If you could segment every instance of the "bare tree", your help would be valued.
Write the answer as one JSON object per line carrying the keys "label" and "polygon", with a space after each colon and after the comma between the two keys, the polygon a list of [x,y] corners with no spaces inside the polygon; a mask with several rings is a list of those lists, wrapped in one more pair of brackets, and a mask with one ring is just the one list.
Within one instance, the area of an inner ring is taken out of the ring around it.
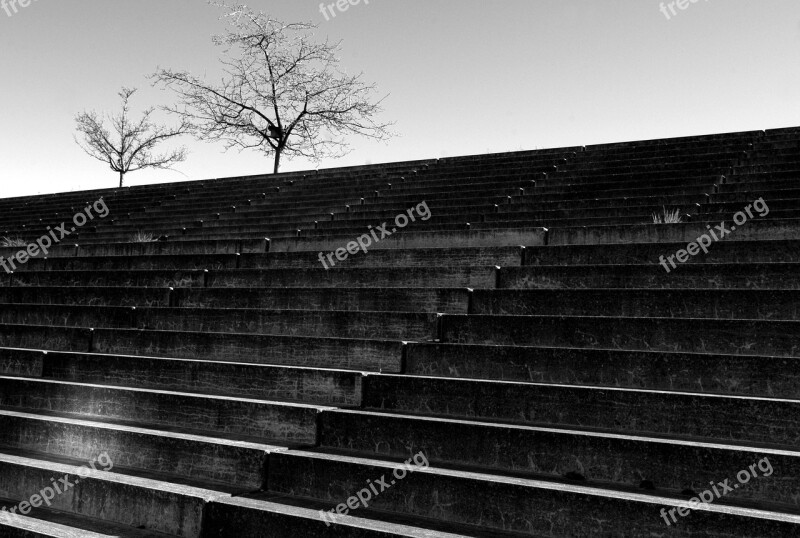
{"label": "bare tree", "polygon": [[146,110],[138,121],[130,120],[129,99],[136,93],[137,89],[123,88],[118,94],[122,100],[122,110],[120,114],[108,117],[113,135],[104,125],[104,119],[95,112],[84,112],[76,117],[77,131],[83,136],[83,143],[75,137],[76,143],[90,156],[108,164],[112,170],[119,173],[120,187],[122,187],[125,174],[146,168],[169,169],[176,163],[186,161],[187,149],[183,147],[161,154],[153,154],[155,147],[166,140],[185,134],[189,125],[183,121],[176,127],[169,127],[155,124],[151,119],[155,109],[151,107]]}
{"label": "bare tree", "polygon": [[338,54],[341,44],[316,43],[311,32],[316,26],[309,23],[283,23],[238,3],[230,6],[224,3],[208,2],[228,11],[224,17],[230,23],[227,33],[213,37],[213,43],[223,48],[221,81],[216,84],[208,83],[184,71],[160,69],[153,75],[154,83],[175,89],[183,105],[166,108],[192,125],[192,132],[200,140],[225,142],[226,148],[255,149],[274,156],[274,172],[278,173],[282,156],[307,158],[316,162],[325,157],[339,157],[347,153],[349,146],[344,140],[345,135],[356,134],[381,141],[389,137],[388,123],[378,123],[373,119],[381,110],[381,100],[374,100],[375,85],[365,83],[360,75],[348,75],[340,70]]}

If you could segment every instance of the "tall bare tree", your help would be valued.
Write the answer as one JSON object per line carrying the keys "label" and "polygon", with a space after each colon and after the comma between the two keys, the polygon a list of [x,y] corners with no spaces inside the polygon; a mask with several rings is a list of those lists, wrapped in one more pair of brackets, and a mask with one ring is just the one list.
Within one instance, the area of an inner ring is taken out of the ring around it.
{"label": "tall bare tree", "polygon": [[179,96],[182,105],[166,108],[192,125],[192,132],[200,140],[225,142],[226,148],[255,149],[274,156],[274,172],[278,173],[282,157],[304,157],[316,162],[325,157],[338,157],[347,153],[349,146],[344,139],[345,135],[356,134],[382,141],[390,136],[388,123],[379,123],[373,118],[381,112],[381,100],[374,99],[376,87],[363,81],[362,75],[348,75],[340,69],[337,54],[341,45],[314,42],[312,32],[315,26],[309,23],[282,23],[261,12],[256,13],[244,5],[208,2],[227,11],[224,17],[229,23],[227,33],[213,37],[213,42],[222,48],[223,75],[218,83],[209,83],[185,71],[159,69],[153,76],[154,82],[173,89]]}
{"label": "tall bare tree", "polygon": [[[79,146],[90,156],[108,164],[112,170],[119,173],[120,186],[122,188],[125,174],[146,168],[171,169],[176,163],[185,161],[187,154],[185,147],[159,154],[153,153],[156,146],[167,140],[187,133],[188,125],[184,120],[175,128],[156,124],[151,119],[156,108],[148,108],[136,122],[130,118],[129,102],[137,90],[130,88],[123,88],[118,94],[122,101],[122,112],[104,119],[95,112],[85,112],[76,116],[77,130],[84,140],[75,139]],[[111,129],[106,128],[104,124],[106,119],[111,123]]]}

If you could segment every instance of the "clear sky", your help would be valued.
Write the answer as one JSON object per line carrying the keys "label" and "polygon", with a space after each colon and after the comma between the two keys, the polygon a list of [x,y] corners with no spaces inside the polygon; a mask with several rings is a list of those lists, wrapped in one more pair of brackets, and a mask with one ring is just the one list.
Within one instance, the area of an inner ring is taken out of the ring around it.
{"label": "clear sky", "polygon": [[[384,119],[396,121],[397,137],[384,144],[353,138],[353,151],[345,158],[320,163],[325,167],[597,143],[800,125],[800,2],[796,0],[700,0],[673,14],[659,11],[660,0],[368,0],[326,21],[316,0],[250,0],[249,5],[286,21],[312,21],[319,24],[318,36],[344,40],[343,65],[350,72],[362,71],[388,95]],[[225,29],[218,10],[199,0],[36,0],[10,17],[0,8],[0,111],[0,197],[115,186],[118,179],[106,166],[87,157],[73,141],[75,115],[85,110],[116,111],[118,89],[124,85],[141,87],[133,107],[171,102],[171,94],[151,88],[147,78],[158,66],[186,69],[216,80],[218,52],[209,38]],[[272,160],[258,153],[223,152],[222,147],[186,139],[191,155],[175,172],[137,172],[127,177],[129,185],[270,172]],[[285,161],[283,171],[314,168],[313,162]]]}

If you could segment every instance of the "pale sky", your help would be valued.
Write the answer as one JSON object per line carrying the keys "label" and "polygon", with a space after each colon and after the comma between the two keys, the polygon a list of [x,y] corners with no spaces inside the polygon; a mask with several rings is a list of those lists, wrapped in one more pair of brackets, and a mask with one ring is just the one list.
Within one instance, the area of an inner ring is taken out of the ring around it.
{"label": "pale sky", "polygon": [[[343,66],[350,72],[362,72],[388,96],[382,119],[396,122],[397,137],[383,144],[352,137],[353,151],[343,159],[322,161],[321,168],[372,163],[800,125],[800,2],[796,0],[701,0],[668,17],[659,10],[661,0],[372,0],[352,7],[326,22],[317,0],[253,0],[247,4],[285,21],[315,21],[320,39],[343,40]],[[115,186],[119,178],[103,164],[86,156],[73,140],[75,115],[85,110],[116,111],[120,86],[140,87],[133,108],[171,102],[172,94],[151,88],[147,76],[160,66],[188,70],[216,81],[218,51],[211,43],[211,35],[225,30],[219,11],[200,0],[36,0],[9,16],[0,8],[0,75],[2,79],[0,138],[0,197]],[[221,146],[185,139],[191,153],[175,172],[135,172],[126,178],[133,185],[271,172],[271,158],[254,152],[223,151]],[[283,171],[315,168],[316,164],[299,160],[284,162]]]}

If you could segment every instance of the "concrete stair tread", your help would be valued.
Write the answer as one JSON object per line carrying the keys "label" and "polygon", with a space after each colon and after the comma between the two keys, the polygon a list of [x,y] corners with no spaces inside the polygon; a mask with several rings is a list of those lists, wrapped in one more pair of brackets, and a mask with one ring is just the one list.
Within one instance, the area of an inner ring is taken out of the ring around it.
{"label": "concrete stair tread", "polygon": [[[563,480],[544,480],[527,477],[506,476],[472,470],[463,470],[432,466],[425,468],[417,468],[415,474],[429,475],[431,484],[435,484],[438,477],[448,477],[483,483],[487,486],[501,484],[517,486],[527,489],[575,493],[595,497],[630,501],[644,505],[674,506],[688,500],[684,497],[651,493],[633,488],[611,488],[583,485],[578,482]],[[719,499],[713,503],[705,505],[703,509],[710,512],[783,521],[800,525],[800,508],[761,502],[749,503]],[[280,454],[284,461],[299,458],[323,462],[329,461],[348,466],[368,467],[388,471],[392,471],[399,462],[392,460],[336,454],[316,451],[296,451],[290,450]]]}
{"label": "concrete stair tread", "polygon": [[329,406],[311,405],[294,402],[288,402],[272,400],[263,400],[248,398],[241,398],[210,394],[201,394],[189,392],[171,391],[146,389],[133,387],[123,387],[93,383],[84,383],[36,378],[12,377],[0,376],[0,380],[34,381],[33,382],[65,385],[81,387],[104,388],[111,388],[122,391],[138,393],[151,393],[180,396],[228,401],[277,405],[288,407],[319,410],[328,409],[332,409],[335,407]]}
{"label": "concrete stair tread", "polygon": [[[537,535],[513,533],[442,524],[434,521],[388,513],[377,513],[366,510],[355,516],[350,515],[338,517],[335,525],[326,526],[320,516],[320,510],[329,509],[329,505],[313,499],[301,499],[265,493],[215,500],[209,505],[213,515],[215,507],[237,509],[240,521],[248,511],[256,521],[247,526],[248,536],[260,538],[328,538],[344,536],[359,538],[390,538],[396,537],[413,538],[517,538]],[[293,529],[288,532],[283,531],[283,524],[290,527],[289,519],[300,519],[305,521],[301,529]],[[276,521],[270,527],[270,534],[259,534],[259,529],[265,527],[263,520],[271,522]],[[218,529],[213,524],[212,516],[211,536]],[[219,522],[220,532],[222,532],[222,522]]]}
{"label": "concrete stair tread", "polygon": [[478,383],[502,386],[528,387],[533,389],[537,387],[550,388],[576,389],[598,391],[625,393],[642,393],[687,396],[697,396],[705,398],[732,400],[800,403],[800,399],[759,396],[704,392],[694,392],[671,390],[643,389],[610,386],[578,385],[495,380],[460,378],[451,378],[431,376],[409,376],[402,374],[379,374],[383,377],[398,379],[411,378],[419,380],[433,380],[464,383]]}
{"label": "concrete stair tread", "polygon": [[[174,535],[123,526],[92,518],[76,516],[71,514],[40,507],[28,516],[0,512],[0,535],[9,538],[23,537],[28,538],[166,538]],[[0,505],[14,503],[11,499],[0,499]]]}
{"label": "concrete stair tread", "polygon": [[17,417],[37,420],[45,422],[51,422],[67,424],[74,424],[115,431],[133,432],[156,437],[168,437],[191,441],[214,444],[234,446],[269,452],[288,449],[289,447],[260,443],[255,440],[241,440],[218,436],[201,435],[196,433],[187,433],[178,429],[172,430],[126,425],[121,423],[98,420],[91,420],[53,414],[32,413],[16,411],[6,408],[0,408],[0,421],[4,417]]}
{"label": "concrete stair tread", "polygon": [[[73,514],[90,517],[105,514],[103,520],[118,524],[124,521],[135,528],[144,522],[141,513],[130,512],[130,506],[120,504],[121,499],[107,505],[89,502],[89,498],[99,490],[124,492],[128,499],[152,496],[153,508],[165,506],[164,501],[180,512],[183,518],[179,521],[168,519],[150,519],[146,521],[148,527],[169,534],[168,528],[174,529],[187,537],[197,535],[190,528],[200,529],[200,521],[197,512],[191,513],[186,510],[191,505],[196,511],[213,499],[230,496],[230,494],[214,489],[201,488],[108,471],[89,469],[88,476],[79,478],[77,466],[87,464],[79,461],[54,461],[50,458],[31,457],[0,451],[0,464],[7,473],[17,473],[41,487],[52,476],[68,476],[74,487],[54,497],[52,508],[63,510],[68,507]],[[31,485],[17,485],[21,494],[4,495],[19,502],[36,491]],[[135,518],[143,522],[137,524]],[[75,504],[69,501],[75,499]]]}
{"label": "concrete stair tread", "polygon": [[[543,427],[576,428],[630,435],[691,438],[701,442],[758,444],[781,450],[794,450],[798,442],[796,422],[800,399],[703,392],[549,383],[528,383],[515,381],[477,380],[382,374],[365,377],[364,410],[417,416],[438,417]],[[694,415],[694,421],[678,420],[684,413]]]}
{"label": "concrete stair tread", "polygon": [[[490,429],[504,429],[536,433],[537,432],[566,434],[586,437],[632,441],[672,445],[733,450],[760,454],[766,452],[770,454],[796,457],[800,457],[800,448],[790,450],[789,448],[773,446],[769,443],[745,442],[712,442],[707,439],[700,439],[689,436],[651,434],[647,435],[627,434],[589,427],[577,429],[567,426],[535,426],[516,423],[505,423],[494,421],[472,420],[444,417],[404,414],[386,411],[336,409],[333,413],[357,417],[394,418],[437,424],[446,424],[464,427],[480,427]],[[302,449],[302,451],[311,450],[322,454],[326,453],[351,457],[368,457],[351,451],[318,446],[312,449]]]}
{"label": "concrete stair tread", "polygon": [[259,437],[226,432],[222,434],[197,429],[148,423],[140,421],[95,416],[89,417],[79,414],[64,413],[46,410],[37,410],[33,412],[20,412],[17,408],[2,406],[0,410],[7,416],[23,416],[28,415],[43,420],[58,420],[66,424],[79,424],[84,422],[91,427],[101,427],[118,431],[140,432],[157,435],[161,437],[175,437],[190,441],[199,440],[203,441],[208,440],[213,443],[259,450],[268,447],[279,450],[302,447],[306,445],[296,443],[272,444]]}

